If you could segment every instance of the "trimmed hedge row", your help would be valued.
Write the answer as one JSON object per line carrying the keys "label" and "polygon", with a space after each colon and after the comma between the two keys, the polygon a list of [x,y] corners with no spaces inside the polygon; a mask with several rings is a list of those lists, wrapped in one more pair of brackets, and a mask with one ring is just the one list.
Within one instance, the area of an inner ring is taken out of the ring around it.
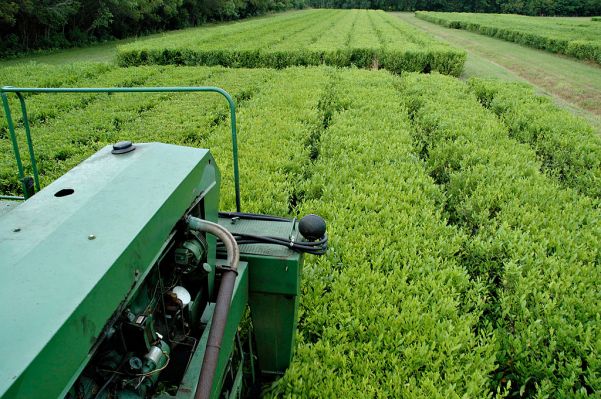
{"label": "trimmed hedge row", "polygon": [[411,76],[403,80],[400,91],[408,106],[415,126],[414,137],[430,173],[445,192],[446,202],[445,206],[449,222],[462,228],[470,237],[460,256],[473,279],[488,281],[490,299],[481,324],[493,327],[500,346],[497,356],[498,368],[492,376],[498,385],[510,387],[513,395],[531,397],[580,397],[593,396],[601,390],[601,351],[601,319],[599,314],[601,269],[601,212],[591,199],[558,187],[557,183],[540,172],[542,166],[533,150],[509,137],[504,127],[493,114],[482,107],[475,96],[464,83],[440,76]]}
{"label": "trimmed hedge row", "polygon": [[[109,64],[77,64],[58,67],[41,64],[31,63],[26,65],[4,68],[0,73],[0,85],[5,85],[35,87],[87,87],[96,85],[100,79],[106,86],[134,86],[143,85],[146,79],[161,70],[145,68],[147,74],[132,73],[128,71]],[[89,93],[62,95],[54,95],[30,93],[24,93],[27,103],[28,115],[30,123],[45,122],[58,117],[64,113],[72,110],[84,108],[90,103],[105,95]],[[13,112],[13,121],[19,125],[22,124],[19,101],[13,94],[8,96]],[[7,122],[4,116],[4,110],[0,106],[0,138],[8,138]]]}
{"label": "trimmed hedge row", "polygon": [[533,88],[529,85],[500,83],[496,81],[477,79],[472,79],[469,84],[481,103],[498,115],[508,128],[510,136],[521,142],[529,144],[541,158],[543,170],[551,176],[559,180],[561,184],[575,189],[584,194],[601,199],[601,138],[588,123],[555,106],[550,99],[535,95]]}
{"label": "trimmed hedge row", "polygon": [[[190,30],[187,36],[178,35],[171,40],[167,37],[145,40],[118,47],[118,62],[121,66],[144,65],[198,65],[258,68],[283,68],[296,65],[311,66],[324,64],[335,66],[355,66],[361,68],[384,68],[397,73],[404,71],[428,72],[433,71],[457,76],[461,73],[466,57],[465,51],[450,47],[431,38],[381,11],[365,10],[310,10],[305,13],[298,13],[296,18],[283,21],[278,17],[262,21],[263,25],[253,29],[240,29],[241,23],[235,26],[236,30],[230,33],[226,25],[219,34],[210,35],[200,30]],[[378,30],[379,25],[394,26],[387,30]]]}
{"label": "trimmed hedge row", "polygon": [[451,28],[466,30],[532,47],[570,56],[583,60],[591,61],[601,64],[601,33],[596,24],[584,27],[582,22],[572,22],[564,20],[558,23],[558,18],[549,18],[541,23],[541,17],[530,17],[511,15],[488,14],[452,13],[443,13],[419,11],[415,13],[418,18]]}
{"label": "trimmed hedge row", "polygon": [[[93,100],[82,101],[82,97],[73,94],[53,95],[45,94],[28,98],[28,104],[32,115],[50,115],[54,117],[32,118],[32,133],[42,185],[48,184],[103,146],[125,139],[136,141],[160,141],[169,143],[208,146],[203,141],[207,130],[228,120],[229,116],[224,98],[217,95],[195,94],[154,94],[150,95],[134,94],[93,95]],[[91,81],[78,81],[72,86],[94,86],[145,85],[150,86],[173,85],[218,85],[227,87],[235,98],[247,97],[249,89],[264,81],[269,71],[248,71],[219,78],[226,71],[221,68],[202,68],[183,70],[173,67],[138,67],[125,69],[118,68]],[[0,140],[0,194],[19,194],[20,187],[17,183],[17,173],[11,146],[9,140]],[[162,111],[155,111],[165,104],[172,104],[172,108]],[[21,128],[19,133],[22,149],[26,149]],[[223,146],[229,145],[228,136],[223,137]],[[14,85],[28,82],[15,80]],[[182,103],[188,104],[187,108],[183,108]],[[29,163],[23,158],[26,167]],[[43,72],[46,67],[39,67]],[[40,81],[39,86],[46,86]]]}
{"label": "trimmed hedge row", "polygon": [[316,212],[326,217],[331,243],[330,252],[323,258],[307,258],[303,278],[303,295],[299,328],[300,342],[291,367],[282,379],[275,383],[271,395],[275,397],[381,397],[432,398],[491,397],[488,375],[494,368],[495,341],[488,330],[475,331],[483,306],[483,285],[470,280],[466,272],[457,261],[465,236],[455,228],[447,226],[438,209],[443,197],[414,153],[406,109],[399,104],[394,76],[379,72],[344,71],[337,73],[338,79],[332,87],[331,118],[320,135],[319,154],[312,174],[301,186],[304,192],[301,213]]}

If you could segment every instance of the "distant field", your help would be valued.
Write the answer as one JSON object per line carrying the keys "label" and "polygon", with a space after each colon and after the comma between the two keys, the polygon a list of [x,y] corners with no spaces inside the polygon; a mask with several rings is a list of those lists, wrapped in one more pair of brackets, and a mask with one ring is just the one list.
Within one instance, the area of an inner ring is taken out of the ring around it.
{"label": "distant field", "polygon": [[419,18],[451,28],[463,29],[505,40],[574,57],[583,60],[591,61],[601,64],[601,24],[587,18],[533,17],[517,15],[425,12],[419,11],[415,14]]}
{"label": "distant field", "polygon": [[424,33],[381,11],[368,10],[306,10],[265,19],[248,21],[209,28],[201,28],[166,34],[159,38],[138,41],[118,48],[118,61],[121,66],[131,66],[155,64],[198,65],[240,67],[258,67],[281,68],[297,65],[316,65],[351,66],[374,69],[383,68],[397,73],[403,71],[428,72],[433,71],[456,76],[460,75],[466,56],[465,51],[441,43]]}

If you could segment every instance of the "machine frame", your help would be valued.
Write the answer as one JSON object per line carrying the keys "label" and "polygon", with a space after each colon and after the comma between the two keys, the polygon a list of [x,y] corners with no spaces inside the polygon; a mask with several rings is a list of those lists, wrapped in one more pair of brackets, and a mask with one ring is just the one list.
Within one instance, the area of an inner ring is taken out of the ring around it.
{"label": "machine frame", "polygon": [[[108,94],[117,93],[163,93],[167,92],[178,93],[216,93],[222,95],[227,101],[230,112],[230,117],[233,163],[233,172],[236,200],[236,211],[241,213],[238,155],[236,119],[236,111],[235,104],[230,94],[221,88],[210,86],[155,87],[124,87],[102,88],[28,88],[8,86],[2,86],[0,90],[0,95],[7,120],[10,138],[15,156],[20,180],[22,188],[23,196],[6,196],[0,195],[0,200],[25,200],[32,196],[35,190],[40,191],[39,177],[25,99],[22,93],[104,93]],[[19,100],[27,145],[33,176],[33,186],[28,183],[21,158],[20,151],[7,93],[14,93]]]}
{"label": "machine frame", "polygon": [[[232,371],[231,378],[233,382],[227,396],[234,397],[240,394],[242,380],[244,357],[249,357],[250,374],[253,382],[259,373],[269,376],[280,375],[289,365],[293,354],[300,292],[300,277],[303,260],[303,252],[319,255],[324,254],[311,252],[314,248],[326,249],[325,222],[319,242],[312,242],[313,247],[295,250],[304,246],[302,237],[313,237],[309,233],[301,237],[302,225],[295,220],[263,215],[243,214],[241,210],[235,104],[230,94],[221,88],[209,86],[181,87],[129,87],[107,88],[32,88],[5,86],[0,88],[0,94],[8,124],[8,130],[16,161],[23,196],[0,195],[0,199],[10,202],[27,200],[40,190],[39,176],[24,93],[105,93],[109,95],[113,93],[217,93],[227,100],[230,116],[236,207],[235,213],[218,213],[218,223],[237,237],[241,237],[241,263],[231,303],[232,315],[228,318],[225,334],[226,338],[217,364],[219,380],[212,383],[210,397],[217,397],[219,388],[223,382],[223,373],[226,367]],[[15,94],[19,101],[32,176],[26,174],[27,165],[23,164],[19,143],[9,101],[9,93]],[[199,371],[204,350],[197,350],[195,354],[177,396],[187,397],[194,392],[195,378]],[[256,339],[256,343],[249,339],[249,353],[243,350],[237,331],[243,312],[248,305],[252,322],[252,334]],[[228,359],[235,346],[242,358],[237,366],[228,367]],[[200,341],[206,342],[212,320],[211,310],[201,318],[201,323],[207,323],[207,328]],[[216,267],[221,268],[223,277],[228,268],[223,259],[224,251],[217,248],[218,255]],[[277,245],[271,245],[264,241],[253,241],[247,237],[258,237],[259,233],[269,240],[281,240]],[[258,353],[259,367],[255,366],[254,353]],[[278,343],[277,348],[272,347],[274,342]],[[316,236],[308,241],[316,241]]]}

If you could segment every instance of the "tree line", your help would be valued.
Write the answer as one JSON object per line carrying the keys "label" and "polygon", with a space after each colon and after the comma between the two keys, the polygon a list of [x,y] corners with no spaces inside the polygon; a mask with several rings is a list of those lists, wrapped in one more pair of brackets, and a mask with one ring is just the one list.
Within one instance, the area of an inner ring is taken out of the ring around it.
{"label": "tree line", "polygon": [[176,29],[200,25],[209,21],[223,21],[249,17],[275,11],[305,7],[308,0],[0,0],[0,57],[34,49],[59,48],[85,44],[93,42],[141,35],[165,30]]}
{"label": "tree line", "polygon": [[0,0],[0,58],[21,52],[36,49],[69,47],[93,42],[141,35],[166,30],[200,25],[209,21],[221,21],[237,19],[271,12],[310,6],[318,8],[355,8],[412,11],[418,10],[497,13],[516,13],[530,15],[601,15],[601,0]]}

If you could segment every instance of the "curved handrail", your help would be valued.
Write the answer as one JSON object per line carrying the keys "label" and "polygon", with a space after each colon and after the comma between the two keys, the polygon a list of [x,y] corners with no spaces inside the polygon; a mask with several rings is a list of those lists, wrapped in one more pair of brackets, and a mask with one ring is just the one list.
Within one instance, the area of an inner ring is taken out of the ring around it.
{"label": "curved handrail", "polygon": [[21,105],[21,109],[26,136],[27,143],[34,176],[34,183],[37,191],[40,189],[38,171],[34,153],[26,107],[22,93],[150,93],[173,92],[212,92],[220,94],[225,97],[228,103],[230,111],[233,163],[233,167],[237,212],[241,211],[239,177],[236,121],[235,106],[234,102],[230,94],[221,88],[209,86],[185,87],[124,87],[102,88],[25,88],[19,87],[5,86],[0,88],[0,94],[8,124],[9,131],[16,160],[20,179],[25,200],[30,196],[27,186],[15,131],[14,125],[8,100],[7,93],[15,93],[19,99]]}

